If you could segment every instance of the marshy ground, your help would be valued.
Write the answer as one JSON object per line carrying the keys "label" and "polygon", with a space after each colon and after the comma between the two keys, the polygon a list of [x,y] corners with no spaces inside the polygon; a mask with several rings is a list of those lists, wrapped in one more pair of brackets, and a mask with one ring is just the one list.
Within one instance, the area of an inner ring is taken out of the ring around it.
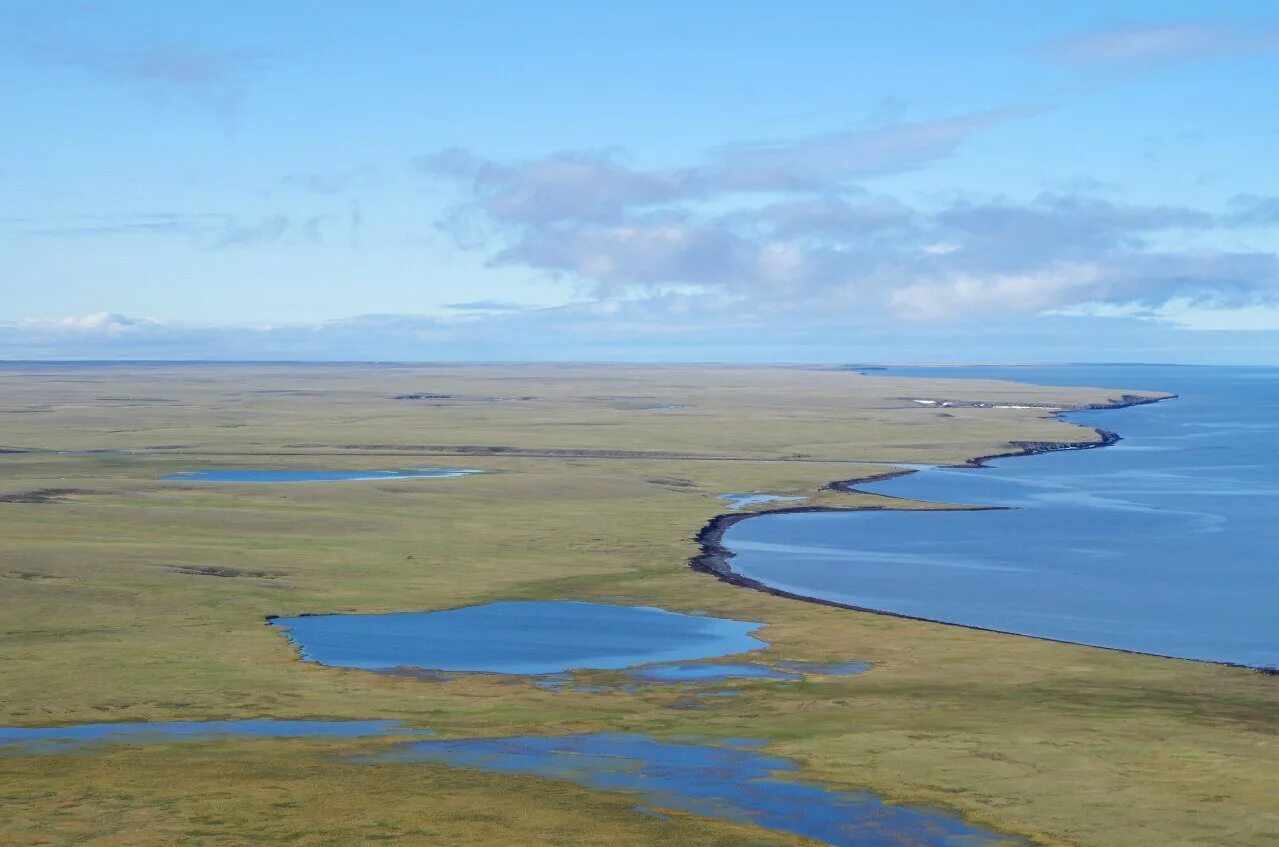
{"label": "marshy ground", "polygon": [[[877,792],[892,801],[936,805],[1047,845],[1272,845],[1279,836],[1273,788],[1279,781],[1279,686],[1249,670],[1130,655],[822,607],[736,588],[689,569],[698,529],[726,508],[720,493],[759,492],[806,497],[809,504],[927,507],[923,504],[824,490],[826,482],[883,472],[880,462],[953,462],[1006,451],[1009,442],[1089,441],[1095,433],[1048,417],[1044,407],[1083,406],[1144,388],[1097,390],[866,376],[838,369],[663,366],[108,366],[5,365],[0,371],[0,651],[0,725],[30,726],[103,721],[278,719],[402,720],[452,738],[609,732],[769,739],[765,752],[797,760],[803,777]],[[124,747],[78,756],[0,756],[0,844],[343,844],[804,844],[803,839],[678,813],[662,818],[634,813],[635,798],[537,778],[430,765],[340,763],[351,742],[286,739]],[[717,682],[739,696],[704,698],[666,684],[605,691],[549,690],[518,678],[479,675],[437,680],[307,664],[264,620],[270,615],[443,609],[502,600],[590,600],[764,622],[768,661],[871,662],[862,675]],[[274,486],[159,481],[175,471],[248,467],[349,469],[450,466],[488,471],[466,477]],[[948,397],[944,413],[914,399]]]}

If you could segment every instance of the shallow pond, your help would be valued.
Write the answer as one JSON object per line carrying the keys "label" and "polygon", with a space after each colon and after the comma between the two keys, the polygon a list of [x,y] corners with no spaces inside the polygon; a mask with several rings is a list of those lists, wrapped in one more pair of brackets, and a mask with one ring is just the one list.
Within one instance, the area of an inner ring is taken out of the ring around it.
{"label": "shallow pond", "polygon": [[761,649],[769,644],[751,635],[764,624],[670,612],[663,609],[565,601],[499,602],[444,611],[322,615],[274,618],[271,622],[299,647],[303,659],[331,666],[380,670],[405,667],[437,670],[531,675],[552,674],[575,669],[620,669],[638,665],[712,658]]}
{"label": "shallow pond", "polygon": [[437,741],[403,741],[405,736],[430,736],[430,730],[408,729],[399,721],[323,721],[245,720],[196,722],[106,723],[37,728],[0,727],[0,755],[51,755],[94,752],[116,744],[133,745],[248,738],[386,738],[395,745],[380,753],[346,759],[361,765],[385,763],[433,763],[566,780],[597,790],[634,792],[644,799],[643,813],[654,807],[797,834],[839,847],[1029,847],[1024,841],[1003,837],[939,811],[890,805],[868,791],[834,791],[821,784],[794,780],[795,762],[756,752],[763,742],[752,739],[722,739],[714,743],[699,743],[699,739],[682,739],[677,743],[634,734],[602,734]]}
{"label": "shallow pond", "polygon": [[774,502],[795,502],[807,499],[801,496],[786,496],[770,494],[721,494],[718,499],[725,500],[731,509],[740,509],[752,505]]}
{"label": "shallow pond", "polygon": [[390,735],[394,736],[430,734],[423,730],[406,729],[401,721],[374,720],[369,721],[276,720],[255,720],[109,723],[96,723],[51,727],[0,727],[0,753],[39,754],[76,751],[84,748],[117,744],[151,744],[175,741],[191,741],[233,738],[348,738]]}
{"label": "shallow pond", "polygon": [[777,670],[768,666],[752,664],[707,664],[671,663],[630,669],[627,674],[642,681],[663,682],[685,682],[716,681],[732,679],[800,679],[799,675]]}
{"label": "shallow pond", "polygon": [[310,483],[357,481],[376,481],[433,478],[452,478],[483,472],[479,470],[436,467],[420,468],[341,470],[299,469],[216,469],[183,471],[161,476],[160,480],[175,481],[235,483]]}
{"label": "shallow pond", "polygon": [[563,779],[597,790],[636,792],[646,807],[673,810],[800,835],[839,847],[1029,847],[1025,841],[1000,835],[939,811],[890,805],[868,791],[834,791],[821,784],[794,780],[795,762],[754,751],[759,742],[743,739],[735,746],[666,742],[635,734],[587,734],[562,736],[433,741],[405,744],[385,753],[356,760],[364,762],[428,762],[476,768],[493,772]]}

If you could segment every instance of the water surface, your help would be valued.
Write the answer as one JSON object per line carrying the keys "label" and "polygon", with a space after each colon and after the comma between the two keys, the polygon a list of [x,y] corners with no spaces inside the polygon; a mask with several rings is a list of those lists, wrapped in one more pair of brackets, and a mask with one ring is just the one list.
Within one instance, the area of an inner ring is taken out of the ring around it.
{"label": "water surface", "polygon": [[510,774],[526,774],[567,780],[597,790],[636,792],[646,807],[673,810],[795,834],[840,847],[1026,847],[1028,842],[998,834],[939,811],[890,805],[868,791],[834,791],[821,784],[794,780],[795,762],[754,751],[759,742],[747,739],[734,746],[666,742],[635,734],[586,734],[563,736],[457,740],[411,743],[360,762],[433,762]]}
{"label": "water surface", "polygon": [[800,679],[799,674],[778,670],[764,665],[748,664],[709,664],[669,663],[631,669],[627,673],[638,680],[658,682],[682,682],[715,681],[730,679]]}
{"label": "water surface", "polygon": [[217,469],[182,471],[161,476],[160,480],[171,481],[238,483],[287,483],[395,480],[427,478],[452,478],[483,472],[479,470],[436,467],[421,468],[342,470],[302,469]]}
{"label": "water surface", "polygon": [[371,669],[410,667],[436,670],[538,675],[577,669],[618,669],[644,664],[712,658],[765,648],[768,643],[751,635],[764,624],[676,613],[656,608],[562,601],[497,602],[444,611],[321,615],[272,619],[299,648],[304,659],[332,666]]}
{"label": "water surface", "polygon": [[[724,739],[718,745],[662,742],[641,735],[597,734],[581,735],[402,743],[384,753],[347,760],[359,764],[427,762],[569,780],[596,790],[636,792],[648,805],[803,835],[833,845],[943,847],[1028,847],[1022,840],[1005,838],[941,812],[890,806],[869,792],[835,792],[821,785],[787,778],[797,769],[793,762],[754,751],[762,742],[752,739]],[[323,721],[245,720],[227,721],[86,724],[40,728],[0,727],[0,755],[51,755],[99,750],[117,744],[133,745],[240,738],[344,738],[421,736],[431,732],[405,728],[400,721]]]}
{"label": "water surface", "polygon": [[795,502],[807,499],[801,496],[788,496],[758,493],[756,494],[725,494],[719,495],[719,499],[725,500],[731,509],[740,509],[752,505],[774,502]]}
{"label": "water surface", "polygon": [[350,738],[385,735],[421,735],[427,731],[406,729],[401,721],[374,720],[368,721],[280,720],[260,719],[255,720],[93,723],[51,727],[0,727],[0,753],[41,754],[64,752],[114,744],[152,744],[173,741],[191,741],[233,738]]}
{"label": "water surface", "polygon": [[1063,366],[1034,368],[890,369],[892,375],[1006,378],[1041,384],[1094,386],[1176,392],[1180,399],[1124,409],[1070,413],[1067,420],[1118,432],[1124,439],[1112,447],[995,460],[989,469],[936,468],[861,486],[868,491],[930,501],[1011,506],[1011,510],[968,512],[845,512],[766,515],[734,524],[724,535],[734,571],[788,591],[866,608],[1074,642],[1178,657],[1261,666],[1279,666],[1279,381],[1279,369],[1151,366]]}

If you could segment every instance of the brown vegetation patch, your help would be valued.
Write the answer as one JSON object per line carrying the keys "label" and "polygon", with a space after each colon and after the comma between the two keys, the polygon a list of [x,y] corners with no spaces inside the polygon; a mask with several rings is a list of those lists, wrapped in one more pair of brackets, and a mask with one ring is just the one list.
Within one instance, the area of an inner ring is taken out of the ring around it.
{"label": "brown vegetation patch", "polygon": [[222,566],[175,566],[169,569],[173,572],[190,575],[210,576],[224,578],[242,578],[275,579],[285,575],[279,571],[253,570]]}
{"label": "brown vegetation patch", "polygon": [[42,504],[62,502],[69,502],[69,498],[73,496],[90,495],[100,493],[90,490],[70,488],[49,488],[4,494],[0,494],[0,503]]}
{"label": "brown vegetation patch", "polygon": [[9,579],[14,579],[31,582],[56,582],[65,581],[64,577],[44,573],[28,571],[7,571],[0,574],[0,578]]}
{"label": "brown vegetation patch", "polygon": [[655,478],[646,480],[646,482],[657,485],[674,488],[696,488],[697,484],[689,480],[681,478]]}

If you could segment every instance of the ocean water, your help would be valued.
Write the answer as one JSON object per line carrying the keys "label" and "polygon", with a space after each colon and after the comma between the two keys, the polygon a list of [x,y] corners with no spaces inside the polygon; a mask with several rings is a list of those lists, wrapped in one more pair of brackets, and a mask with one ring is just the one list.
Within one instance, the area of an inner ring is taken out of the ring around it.
{"label": "ocean water", "polygon": [[318,615],[272,619],[272,623],[300,648],[303,659],[331,666],[376,670],[404,667],[451,671],[532,675],[553,674],[575,669],[618,669],[651,663],[705,659],[762,649],[769,644],[751,635],[764,624],[672,612],[656,608],[564,601],[511,601],[432,612]]}
{"label": "ocean water", "polygon": [[796,834],[839,847],[1029,847],[1027,842],[970,824],[939,810],[891,805],[868,791],[833,791],[825,785],[791,779],[796,766],[788,760],[755,751],[758,742],[748,739],[716,745],[660,741],[642,734],[601,734],[456,740],[407,744],[396,749],[357,761],[409,763],[432,762],[512,774],[526,774],[566,780],[597,790],[634,792],[647,808],[674,810]]}
{"label": "ocean water", "polygon": [[171,481],[231,483],[292,483],[396,480],[426,478],[452,478],[483,472],[478,470],[433,467],[383,470],[372,469],[352,470],[294,469],[216,469],[183,471],[161,476],[160,480]]}
{"label": "ocean water", "polygon": [[1031,383],[1175,392],[1179,399],[1123,409],[1069,413],[1066,420],[1119,433],[1123,440],[1112,447],[997,459],[986,469],[934,468],[864,486],[865,490],[920,500],[1011,507],[999,511],[805,513],[761,516],[734,524],[724,535],[734,571],[791,592],[882,611],[1079,643],[1185,658],[1266,667],[1279,666],[1279,368],[1083,365],[1047,367],[893,368],[887,374],[1016,380]]}

